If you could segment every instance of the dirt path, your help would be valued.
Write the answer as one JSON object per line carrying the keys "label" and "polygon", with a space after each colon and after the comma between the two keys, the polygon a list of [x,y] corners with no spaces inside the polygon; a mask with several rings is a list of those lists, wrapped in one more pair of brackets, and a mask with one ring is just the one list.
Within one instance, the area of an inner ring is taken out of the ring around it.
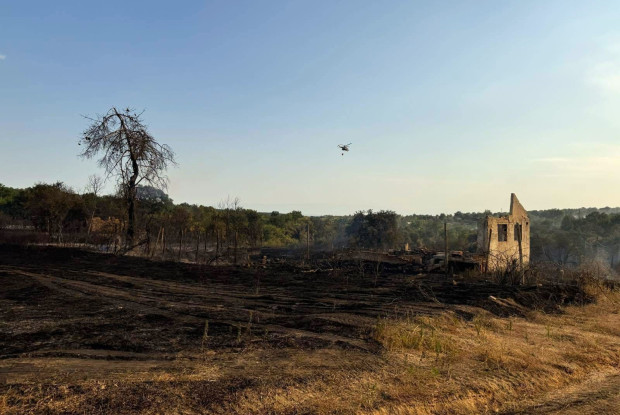
{"label": "dirt path", "polygon": [[577,415],[620,414],[620,373],[616,371],[609,373],[596,373],[584,382],[557,390],[537,400],[533,403],[520,404],[521,410],[504,412],[507,415],[545,414],[554,415]]}

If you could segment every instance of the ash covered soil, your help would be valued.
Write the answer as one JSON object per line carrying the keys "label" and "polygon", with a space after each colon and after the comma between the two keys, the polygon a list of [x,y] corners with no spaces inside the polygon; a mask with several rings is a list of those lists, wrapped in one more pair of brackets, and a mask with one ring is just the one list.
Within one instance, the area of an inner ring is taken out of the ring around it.
{"label": "ash covered soil", "polygon": [[330,347],[377,352],[379,347],[372,339],[372,330],[378,318],[438,313],[449,307],[466,318],[473,313],[472,307],[481,307],[499,315],[519,314],[534,306],[553,311],[559,304],[588,300],[578,289],[565,291],[560,295],[551,287],[528,287],[521,289],[484,282],[458,282],[441,275],[411,275],[399,271],[382,270],[380,275],[360,272],[359,267],[342,264],[341,268],[324,271],[293,266],[286,263],[259,267],[202,266],[93,253],[70,249],[43,247],[22,248],[10,246],[0,248],[0,359],[45,356],[76,356],[81,358],[134,359],[155,357],[168,359],[181,352],[270,347],[291,347],[309,349]]}
{"label": "ash covered soil", "polygon": [[[561,305],[588,302],[587,296],[577,288],[560,291],[553,287],[540,286],[519,288],[494,284],[490,282],[449,280],[441,275],[416,275],[399,268],[361,272],[359,264],[340,263],[338,267],[326,260],[305,268],[285,263],[251,267],[206,266],[123,257],[64,248],[0,246],[0,391],[30,385],[76,384],[93,379],[150,379],[172,373],[187,373],[201,363],[201,382],[209,382],[208,402],[201,402],[203,408],[212,406],[274,372],[295,366],[299,378],[312,371],[350,366],[352,370],[375,365],[383,347],[372,338],[378,319],[437,314],[449,310],[468,320],[481,308],[499,316],[522,315],[534,308],[559,313]],[[346,362],[338,357],[347,352]]]}

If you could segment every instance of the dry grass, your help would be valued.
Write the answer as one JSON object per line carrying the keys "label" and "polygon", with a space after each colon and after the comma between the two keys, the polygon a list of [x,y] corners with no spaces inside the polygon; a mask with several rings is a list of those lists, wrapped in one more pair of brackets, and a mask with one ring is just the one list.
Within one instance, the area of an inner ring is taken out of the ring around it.
{"label": "dry grass", "polygon": [[551,315],[533,311],[525,318],[498,318],[480,308],[471,319],[463,319],[456,311],[448,311],[438,316],[385,317],[376,322],[373,338],[382,345],[384,351],[378,354],[336,349],[278,351],[274,350],[248,351],[231,360],[218,363],[210,355],[189,364],[179,362],[178,367],[166,372],[135,374],[114,379],[77,381],[74,377],[61,375],[51,382],[4,386],[0,398],[0,413],[92,414],[121,413],[158,414],[169,413],[190,414],[207,413],[230,414],[291,414],[295,413],[340,414],[357,413],[380,414],[464,414],[509,411],[517,411],[529,402],[524,397],[539,398],[549,391],[585,380],[594,373],[617,373],[620,368],[620,292],[590,282],[587,289],[598,298],[597,302],[583,307],[571,306],[563,309],[564,313]]}
{"label": "dry grass", "polygon": [[[563,315],[548,315],[534,311],[526,318],[497,318],[482,311],[469,321],[464,321],[449,313],[437,318],[418,318],[380,322],[377,327],[377,338],[389,351],[389,359],[396,368],[399,361],[405,367],[395,374],[403,383],[394,382],[386,386],[390,394],[399,396],[399,402],[378,408],[374,413],[474,413],[515,410],[524,404],[517,399],[533,394],[537,395],[571,383],[578,382],[599,371],[618,371],[620,367],[620,292],[606,289],[601,284],[593,283],[588,287],[598,298],[597,303],[582,307],[567,307]],[[429,401],[420,400],[420,393],[408,394],[407,373],[431,373],[441,380],[433,385],[433,399]],[[430,333],[423,328],[431,328]]]}

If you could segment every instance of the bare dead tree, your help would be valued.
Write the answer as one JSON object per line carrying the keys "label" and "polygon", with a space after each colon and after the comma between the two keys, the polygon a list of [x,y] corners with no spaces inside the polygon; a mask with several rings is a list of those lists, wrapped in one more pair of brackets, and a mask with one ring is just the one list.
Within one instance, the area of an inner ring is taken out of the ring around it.
{"label": "bare dead tree", "polygon": [[115,177],[121,193],[127,204],[128,222],[125,245],[127,250],[133,246],[135,234],[136,198],[136,187],[142,183],[165,189],[168,181],[164,173],[169,164],[175,164],[174,153],[169,146],[157,143],[141,119],[141,115],[128,108],[120,113],[116,108],[111,108],[106,114],[100,115],[95,118],[85,117],[93,123],[85,130],[78,144],[86,146],[81,156],[89,159],[103,153],[98,163],[106,171],[106,179]]}
{"label": "bare dead tree", "polygon": [[96,211],[97,202],[97,198],[100,192],[103,187],[103,180],[100,176],[94,175],[90,175],[88,179],[88,183],[86,186],[84,191],[86,195],[92,195],[92,197],[87,198],[87,207],[89,210],[89,214],[87,234],[87,242],[89,242],[93,222]]}
{"label": "bare dead tree", "polygon": [[96,196],[98,196],[102,188],[104,183],[103,178],[97,175],[90,175],[88,179],[88,183],[85,187],[85,192],[87,193],[91,193]]}

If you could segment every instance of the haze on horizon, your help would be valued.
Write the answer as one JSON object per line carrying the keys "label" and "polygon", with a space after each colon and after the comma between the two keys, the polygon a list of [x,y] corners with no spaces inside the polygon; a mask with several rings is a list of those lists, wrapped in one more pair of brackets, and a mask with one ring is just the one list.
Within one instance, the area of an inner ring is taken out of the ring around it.
{"label": "haze on horizon", "polygon": [[[81,190],[90,174],[100,172],[93,160],[79,160],[77,141],[88,122],[81,116],[101,114],[113,106],[141,109],[154,137],[174,148],[180,167],[169,169],[169,195],[177,202],[215,205],[229,195],[240,197],[243,206],[261,211],[301,210],[305,215],[350,214],[362,209],[390,209],[402,214],[507,210],[510,192],[516,193],[527,209],[620,206],[620,193],[614,191],[620,178],[620,5],[612,1],[401,2],[349,1],[270,1],[107,2],[104,8],[93,2],[4,2],[0,7],[0,183],[17,188],[59,180]],[[351,151],[342,156],[336,144],[352,142]]]}

